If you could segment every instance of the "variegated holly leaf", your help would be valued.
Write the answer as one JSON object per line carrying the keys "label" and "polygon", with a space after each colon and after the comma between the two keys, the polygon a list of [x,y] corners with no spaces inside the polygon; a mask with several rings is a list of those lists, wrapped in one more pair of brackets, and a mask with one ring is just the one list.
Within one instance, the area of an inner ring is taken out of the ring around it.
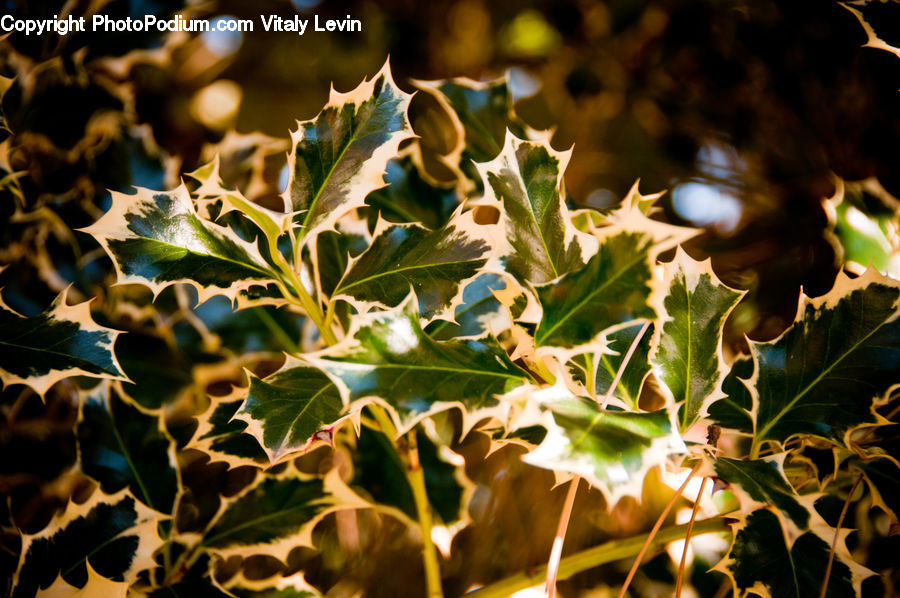
{"label": "variegated holly leaf", "polygon": [[[812,531],[805,532],[792,542],[787,541],[786,533],[778,516],[767,509],[758,509],[749,514],[744,523],[736,525],[734,539],[727,558],[716,568],[731,576],[736,596],[742,597],[750,594],[777,597],[815,598],[820,596],[821,587],[824,581],[831,548],[828,543]],[[838,545],[828,580],[826,596],[835,598],[859,595],[861,583],[867,572],[850,558],[846,549]]]}
{"label": "variegated holly leaf", "polygon": [[[211,558],[204,554],[198,557],[196,562],[188,567],[186,571],[179,572],[176,581],[172,581],[145,594],[149,598],[233,598],[232,594],[225,591],[214,579],[211,570]],[[134,595],[138,596],[145,595],[132,588]]]}
{"label": "variegated holly leaf", "polygon": [[65,290],[56,299],[47,311],[32,317],[23,317],[0,301],[0,378],[4,385],[25,384],[42,396],[55,382],[71,376],[89,376],[94,378],[127,380],[113,352],[113,346],[119,332],[96,324],[91,316],[88,302],[72,306],[67,305]]}
{"label": "variegated holly leaf", "polygon": [[298,129],[291,134],[292,148],[288,161],[289,181],[284,197],[286,210],[295,213],[294,222],[299,229],[298,237],[304,241],[313,239],[319,232],[332,229],[339,217],[356,208],[362,207],[369,193],[384,186],[383,174],[389,160],[396,155],[400,142],[414,136],[406,113],[411,96],[395,86],[387,63],[372,81],[364,81],[352,92],[344,94],[331,90],[329,102],[315,119],[298,123]]}
{"label": "variegated holly leaf", "polygon": [[448,154],[441,157],[441,161],[455,173],[460,175],[464,172],[477,181],[478,177],[471,162],[483,162],[493,159],[501,151],[507,129],[520,138],[526,138],[528,131],[527,125],[514,114],[512,98],[505,78],[480,83],[463,77],[447,80],[413,82],[417,87],[433,96],[445,111],[457,133],[457,142]]}
{"label": "variegated holly leaf", "polygon": [[837,441],[852,427],[876,421],[871,407],[874,400],[900,384],[900,322],[898,308],[900,301],[900,283],[871,270],[855,280],[840,274],[834,288],[824,296],[813,299],[801,295],[798,313],[792,326],[774,341],[764,343],[750,342],[757,371],[749,384],[758,401],[756,413],[754,446],[758,449],[766,440],[782,443],[796,434],[809,434]]}
{"label": "variegated holly leaf", "polygon": [[600,333],[610,327],[637,319],[653,319],[657,314],[650,302],[652,271],[651,252],[653,243],[652,238],[642,233],[622,232],[602,240],[598,251],[583,268],[570,272],[557,281],[537,287],[537,294],[544,312],[534,336],[536,346],[549,346],[572,347],[590,342]]}
{"label": "variegated holly leaf", "polygon": [[174,442],[164,430],[164,423],[159,415],[148,415],[126,402],[105,381],[82,396],[76,430],[80,466],[83,473],[97,481],[104,492],[111,494],[127,487],[144,504],[163,513],[171,513],[178,489],[178,479],[174,465],[175,461]]}
{"label": "variegated holly leaf", "polygon": [[733,362],[730,373],[723,379],[722,390],[726,396],[713,403],[709,408],[709,417],[720,426],[749,434],[753,433],[753,421],[752,416],[753,398],[746,382],[751,379],[754,371],[754,364],[752,358],[742,357]]}
{"label": "variegated holly leaf", "polygon": [[654,339],[654,348],[651,361],[662,387],[679,407],[679,426],[683,432],[701,417],[705,417],[709,405],[724,396],[721,385],[728,372],[722,353],[722,331],[726,318],[744,294],[724,286],[712,270],[710,261],[696,262],[679,249],[673,262],[665,265],[667,291],[663,303],[664,309],[663,322]]}
{"label": "variegated holly leaf", "polygon": [[[635,341],[637,334],[643,334],[620,377],[618,384],[611,397],[619,399],[628,410],[636,411],[644,381],[651,371],[649,356],[653,328],[645,330],[643,324],[636,324],[617,330],[605,336],[608,349],[615,353],[597,352],[592,357],[595,381],[594,396],[605,396],[617,374],[629,349]],[[586,385],[590,375],[587,353],[573,358],[569,368],[575,379]]]}
{"label": "variegated holly leaf", "polygon": [[[892,5],[878,2],[861,1],[839,3],[845,8],[851,12],[857,19],[865,32],[867,39],[863,47],[874,48],[890,52],[900,58],[900,47],[885,40],[884,35],[890,32],[890,23],[895,22],[896,13],[892,12]],[[886,32],[879,32],[879,28],[887,28]]]}
{"label": "variegated holly leaf", "polygon": [[[416,505],[406,472],[407,466],[399,457],[391,438],[379,431],[363,426],[352,455],[354,460],[353,477],[349,483],[357,492],[371,501],[377,509],[388,512],[412,527],[418,519]],[[447,447],[435,444],[420,427],[416,429],[418,456],[425,480],[426,492],[437,523],[455,530],[467,517],[468,503],[475,485],[464,475],[464,459]]]}
{"label": "variegated holly leaf", "polygon": [[370,247],[354,260],[334,292],[334,297],[346,299],[364,312],[370,306],[396,307],[414,290],[418,299],[422,317],[431,318],[450,305],[463,282],[475,276],[487,262],[490,255],[490,246],[469,212],[458,214],[446,227],[431,231],[416,225],[385,225],[383,220]]}
{"label": "variegated holly leaf", "polygon": [[656,300],[653,296],[659,284],[653,278],[652,270],[660,253],[672,248],[696,234],[696,230],[670,225],[647,218],[642,202],[645,198],[633,190],[618,209],[604,216],[608,225],[595,232],[600,238],[599,248],[584,267],[568,273],[556,281],[535,287],[543,313],[534,335],[536,347],[549,346],[569,348],[588,343],[608,328],[621,326],[635,320],[656,318]]}
{"label": "variegated holly leaf", "polygon": [[370,193],[365,202],[379,211],[384,220],[394,223],[419,223],[430,229],[436,229],[446,225],[459,203],[455,189],[438,187],[426,181],[422,176],[411,155],[408,151],[404,156],[391,160],[387,165],[385,177],[387,186]]}
{"label": "variegated holly leaf", "polygon": [[227,582],[226,586],[229,592],[239,598],[322,598],[322,594],[305,580],[303,573],[299,572],[287,577],[278,577],[259,580],[251,580],[240,574]]}
{"label": "variegated holly leaf", "polygon": [[892,521],[896,526],[900,520],[900,468],[895,460],[891,458],[881,457],[857,463],[853,466],[862,472],[869,487],[873,500],[873,505],[881,508],[890,515]]}
{"label": "variegated holly leaf", "polygon": [[594,237],[578,231],[572,223],[565,201],[563,173],[572,152],[554,152],[548,141],[534,142],[520,140],[508,131],[502,152],[492,161],[476,165],[488,192],[487,204],[502,204],[500,221],[508,246],[502,250],[507,270],[523,282],[546,283],[584,265],[584,255],[590,255],[596,250],[597,242]]}
{"label": "variegated holly leaf", "polygon": [[436,340],[445,340],[462,337],[475,338],[490,335],[496,336],[512,326],[511,312],[495,296],[494,291],[503,291],[508,283],[500,274],[484,273],[466,285],[462,294],[462,303],[456,306],[453,316],[455,321],[439,319],[431,322],[426,328],[427,335]]}
{"label": "variegated holly leaf", "polygon": [[230,467],[249,466],[259,467],[269,463],[269,459],[257,438],[247,432],[248,423],[235,417],[246,399],[241,392],[222,397],[210,397],[210,405],[203,413],[197,416],[198,426],[193,436],[185,448],[198,450],[210,456],[211,462],[226,462]]}
{"label": "variegated holly leaf", "polygon": [[581,476],[602,491],[612,505],[624,494],[639,496],[645,474],[652,467],[663,464],[669,455],[684,451],[684,443],[673,431],[669,414],[666,409],[650,413],[603,410],[593,399],[572,396],[547,400],[544,405],[551,417],[544,420],[548,433],[537,448],[524,456],[523,460],[532,465],[559,472],[566,472]]}
{"label": "variegated holly leaf", "polygon": [[247,292],[252,287],[261,287],[279,280],[279,275],[260,255],[257,246],[243,240],[232,230],[203,219],[197,213],[187,189],[183,185],[171,191],[155,191],[139,188],[136,195],[112,193],[113,203],[109,211],[94,224],[83,230],[93,235],[110,256],[116,269],[118,283],[141,283],[157,294],[165,287],[175,283],[188,283],[197,288],[201,302],[215,295],[223,295],[235,302],[249,302]]}
{"label": "variegated holly leaf", "polygon": [[806,505],[801,502],[799,496],[787,479],[783,470],[784,453],[778,457],[753,460],[742,460],[720,457],[714,460],[714,468],[717,476],[732,485],[732,490],[740,500],[743,512],[748,512],[761,506],[771,505],[791,521],[797,530],[806,530],[810,522],[810,513]]}
{"label": "variegated holly leaf", "polygon": [[20,560],[15,576],[12,597],[17,598],[31,598],[41,589],[50,588],[59,575],[69,585],[82,588],[90,581],[88,566],[101,576],[114,581],[133,582],[138,572],[153,565],[152,554],[162,543],[157,530],[161,518],[159,514],[144,506],[126,489],[110,496],[97,489],[88,501],[82,504],[70,503],[62,514],[56,516],[45,529],[34,535],[24,534]]}
{"label": "variegated holly leaf", "polygon": [[123,581],[115,581],[98,574],[92,567],[89,562],[84,562],[87,574],[87,580],[83,587],[74,586],[66,582],[63,577],[58,577],[54,583],[47,589],[40,591],[40,598],[94,598],[99,596],[106,597],[127,596],[129,584]]}
{"label": "variegated holly leaf", "polygon": [[326,515],[337,510],[361,508],[368,506],[347,488],[334,469],[325,478],[304,475],[289,469],[279,475],[260,474],[254,482],[236,496],[228,500],[203,534],[198,547],[224,558],[236,555],[245,557],[260,554],[271,556],[285,562],[289,551],[298,546],[312,547],[312,529]]}
{"label": "variegated holly leaf", "polygon": [[355,318],[355,327],[343,342],[307,359],[330,375],[348,401],[371,398],[389,407],[401,434],[426,415],[456,407],[462,410],[466,430],[480,417],[501,406],[496,397],[524,383],[529,376],[513,363],[494,339],[435,341],[424,333],[414,307],[415,297],[411,296],[402,307],[390,312],[376,312]]}
{"label": "variegated holly leaf", "polygon": [[236,417],[248,424],[247,432],[255,436],[273,463],[288,454],[308,447],[317,431],[335,426],[343,418],[342,413],[344,405],[339,391],[330,378],[321,371],[302,362],[296,358],[288,356],[283,368],[262,380],[251,374],[248,394]]}

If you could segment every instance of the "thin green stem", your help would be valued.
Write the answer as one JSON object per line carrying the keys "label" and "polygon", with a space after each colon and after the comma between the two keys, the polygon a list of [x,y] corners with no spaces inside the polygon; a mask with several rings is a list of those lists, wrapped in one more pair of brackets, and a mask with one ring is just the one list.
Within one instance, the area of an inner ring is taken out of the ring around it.
{"label": "thin green stem", "polygon": [[252,311],[257,317],[278,340],[287,351],[293,354],[300,354],[299,348],[289,335],[274,319],[263,307],[258,307]]}
{"label": "thin green stem", "polygon": [[[563,580],[583,571],[605,564],[633,556],[640,551],[649,534],[644,534],[628,538],[615,540],[579,552],[564,558],[560,562],[558,579]],[[466,598],[505,598],[518,591],[538,585],[546,576],[546,565],[534,570],[509,577],[467,594]],[[687,528],[687,524],[665,527],[658,531],[649,545],[654,549],[659,548],[667,543],[684,538]],[[723,515],[695,522],[693,529],[694,536],[730,530]]]}
{"label": "thin green stem", "polygon": [[411,487],[416,508],[418,521],[422,536],[423,548],[423,562],[426,576],[427,594],[429,598],[443,598],[440,567],[436,549],[431,537],[433,522],[431,505],[427,497],[424,474],[418,456],[416,430],[411,430],[408,435],[409,451],[409,466],[407,470],[407,477]]}

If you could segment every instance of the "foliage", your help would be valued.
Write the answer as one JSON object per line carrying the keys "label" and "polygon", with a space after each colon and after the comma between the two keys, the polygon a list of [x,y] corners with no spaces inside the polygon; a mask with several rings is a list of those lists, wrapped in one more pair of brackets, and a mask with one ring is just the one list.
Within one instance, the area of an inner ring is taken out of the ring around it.
{"label": "foliage", "polygon": [[[564,176],[571,153],[553,150],[548,135],[528,128],[514,112],[506,83],[417,82],[439,105],[456,141],[440,160],[454,177],[450,184],[433,180],[425,166],[426,139],[416,137],[408,115],[410,96],[394,82],[388,64],[350,93],[332,92],[324,110],[292,132],[282,210],[264,207],[224,180],[219,154],[175,188],[112,192],[107,211],[80,229],[109,257],[115,282],[96,302],[69,305],[64,291],[49,309],[27,315],[0,304],[0,374],[5,385],[23,385],[50,404],[67,394],[77,407],[72,485],[96,485],[86,499],[73,490],[44,528],[14,530],[19,543],[9,589],[18,598],[49,592],[116,595],[314,596],[329,590],[311,549],[327,556],[329,540],[358,553],[372,529],[410,538],[422,557],[421,582],[431,596],[464,592],[479,584],[478,596],[506,595],[518,581],[486,575],[457,588],[452,571],[470,564],[461,545],[492,498],[476,500],[479,470],[498,454],[517,456],[534,476],[547,469],[558,482],[586,480],[592,509],[607,514],[641,502],[649,522],[665,513],[653,500],[678,498],[661,480],[694,471],[726,488],[736,503],[694,495],[707,514],[694,533],[732,535],[714,573],[695,566],[694,576],[725,574],[735,595],[858,595],[871,572],[849,548],[833,503],[877,506],[896,522],[896,459],[886,448],[900,380],[900,283],[875,269],[839,274],[831,290],[818,298],[800,294],[794,322],[773,341],[748,340],[741,355],[723,341],[726,322],[745,294],[720,282],[710,262],[694,260],[682,246],[700,231],[667,223],[637,185],[610,211],[570,209]],[[572,555],[565,576],[638,553],[647,525],[613,536],[604,554]],[[160,343],[177,346],[181,363],[156,364],[143,322],[172,321]],[[833,197],[840,239],[848,208]],[[603,584],[622,584],[618,570],[602,568]],[[346,580],[348,589],[376,594],[360,580]],[[668,526],[660,538],[683,538],[682,529]],[[862,254],[848,245],[848,265]],[[158,368],[175,383],[152,379]],[[2,182],[16,196],[15,177]]]}

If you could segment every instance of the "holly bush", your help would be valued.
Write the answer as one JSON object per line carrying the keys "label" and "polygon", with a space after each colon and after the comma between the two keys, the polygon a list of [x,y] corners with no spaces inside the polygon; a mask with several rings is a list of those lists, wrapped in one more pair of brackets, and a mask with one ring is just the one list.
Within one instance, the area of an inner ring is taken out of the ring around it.
{"label": "holly bush", "polygon": [[[460,79],[412,82],[436,107],[415,132],[408,113],[411,96],[394,82],[388,64],[349,93],[332,92],[323,110],[291,131],[282,206],[250,201],[235,183],[235,152],[223,144],[202,167],[183,173],[176,187],[110,193],[104,209],[86,208],[75,227],[44,206],[26,205],[21,173],[8,168],[2,185],[20,229],[6,254],[40,263],[43,277],[66,267],[111,282],[90,298],[69,286],[49,305],[24,313],[0,303],[0,378],[20,394],[5,416],[20,426],[40,425],[43,410],[70,409],[60,425],[75,444],[77,458],[35,502],[10,491],[3,513],[10,595],[173,596],[465,595],[494,598],[576,577],[602,593],[727,595],[852,596],[878,573],[887,593],[893,565],[877,558],[877,547],[897,524],[900,467],[891,449],[900,380],[900,282],[873,267],[859,268],[858,228],[846,225],[848,209],[872,184],[839,181],[826,205],[835,215],[833,237],[848,265],[823,296],[799,295],[794,321],[773,341],[724,342],[723,328],[746,292],[721,283],[709,260],[697,261],[681,247],[701,230],[668,223],[638,184],[611,209],[572,208],[563,177],[572,152],[553,149],[548,132],[532,129],[515,113],[507,82]],[[75,235],[94,246],[73,265],[56,264],[52,246]],[[852,207],[895,244],[897,211],[870,217]],[[531,544],[544,565],[516,561],[517,544]],[[527,487],[544,499],[524,505],[515,495]],[[56,431],[46,423],[40,443],[52,442]],[[252,155],[274,147],[256,138]],[[444,133],[441,152],[430,134]]]}

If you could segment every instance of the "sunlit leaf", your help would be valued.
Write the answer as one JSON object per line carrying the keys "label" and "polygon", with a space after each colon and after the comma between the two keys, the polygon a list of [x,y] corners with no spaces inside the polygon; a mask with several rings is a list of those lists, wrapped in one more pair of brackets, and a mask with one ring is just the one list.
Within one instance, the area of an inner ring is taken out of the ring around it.
{"label": "sunlit leaf", "polygon": [[208,409],[197,416],[198,426],[191,440],[187,443],[186,448],[198,450],[210,456],[211,462],[225,462],[231,467],[248,466],[260,466],[268,464],[269,459],[256,437],[247,432],[248,425],[245,421],[234,419],[245,399],[239,392],[225,397],[211,397]]}
{"label": "sunlit leaf", "polygon": [[853,280],[841,274],[835,286],[828,294],[813,300],[802,296],[795,323],[776,340],[765,343],[750,342],[757,367],[750,388],[758,398],[755,426],[755,442],[773,441],[782,443],[795,434],[810,434],[841,442],[846,431],[857,425],[876,421],[872,412],[872,401],[900,383],[900,321],[897,316],[900,299],[900,284],[871,271]]}
{"label": "sunlit leaf", "polygon": [[389,160],[396,155],[399,144],[413,135],[407,115],[410,97],[394,84],[389,67],[386,63],[373,80],[363,82],[352,92],[342,94],[332,90],[329,102],[315,119],[298,123],[298,129],[292,133],[292,148],[288,163],[290,177],[284,197],[287,211],[296,213],[294,221],[299,229],[299,237],[304,240],[311,239],[320,232],[331,229],[342,215],[365,204],[366,195],[384,185],[383,174]]}
{"label": "sunlit leaf", "polygon": [[[595,374],[595,396],[605,396],[623,363],[624,358],[639,332],[643,334],[622,373],[616,388],[611,396],[620,400],[630,410],[637,410],[642,387],[651,370],[649,358],[652,330],[644,330],[643,324],[636,324],[614,331],[606,336],[607,348],[615,353],[598,353],[593,355]],[[570,364],[570,370],[579,382],[586,385],[589,375],[586,355],[579,355]]]}
{"label": "sunlit leaf", "polygon": [[237,302],[250,287],[264,285],[278,280],[278,275],[260,255],[256,246],[241,239],[231,230],[203,219],[197,213],[186,189],[183,185],[172,191],[138,190],[136,195],[113,193],[113,203],[109,211],[94,224],[83,230],[93,235],[108,253],[115,266],[119,283],[141,283],[157,294],[168,285],[188,282],[198,289],[201,302],[214,295],[223,295]]}
{"label": "sunlit leaf", "polygon": [[309,358],[312,363],[326,372],[333,378],[349,401],[373,397],[391,408],[401,432],[407,430],[422,416],[455,407],[461,408],[466,419],[473,419],[500,405],[496,397],[526,382],[527,374],[515,365],[493,339],[436,341],[427,336],[422,329],[410,298],[403,307],[391,312],[380,312],[356,317],[357,327],[343,343]]}
{"label": "sunlit leaf", "polygon": [[493,161],[476,165],[490,192],[489,205],[496,202],[502,204],[501,221],[508,247],[503,250],[507,270],[521,280],[538,284],[548,282],[584,264],[583,252],[593,253],[597,244],[595,238],[578,231],[572,223],[565,202],[563,174],[571,152],[560,153],[554,151],[548,142],[523,141],[508,133],[502,151]]}
{"label": "sunlit leaf", "polygon": [[88,301],[71,307],[66,302],[67,292],[62,292],[47,311],[32,317],[23,317],[9,308],[0,299],[0,378],[4,385],[25,384],[42,396],[55,382],[71,376],[87,376],[104,379],[126,379],[113,351],[113,346],[119,332],[96,324],[91,317]]}
{"label": "sunlit leaf", "polygon": [[480,275],[464,287],[461,303],[456,306],[453,315],[455,322],[441,319],[432,321],[426,328],[428,335],[437,340],[465,337],[475,338],[491,334],[496,336],[512,326],[511,313],[496,297],[493,291],[502,291],[508,284],[501,275],[488,273]]}
{"label": "sunlit leaf", "polygon": [[334,291],[335,297],[343,297],[362,307],[369,304],[395,308],[407,297],[411,288],[415,291],[423,317],[430,318],[451,304],[462,282],[475,276],[487,262],[490,254],[490,247],[469,212],[458,215],[444,227],[433,232],[416,225],[390,225],[377,232],[370,247],[354,261]]}
{"label": "sunlit leaf", "polygon": [[686,430],[701,417],[706,415],[707,406],[723,396],[721,384],[728,372],[722,354],[722,330],[726,319],[743,294],[721,284],[713,272],[709,260],[697,263],[682,251],[678,251],[674,261],[666,265],[667,292],[664,298],[664,322],[655,339],[655,349],[651,358],[657,377],[679,408],[679,422],[681,430]]}
{"label": "sunlit leaf", "polygon": [[133,582],[138,571],[152,565],[152,554],[162,543],[157,531],[160,516],[137,501],[127,489],[110,496],[98,490],[83,504],[70,503],[62,514],[57,515],[45,529],[34,535],[23,534],[22,551],[14,581],[13,598],[31,598],[41,589],[49,588],[59,576],[69,585],[82,588],[90,581],[88,566],[100,576],[115,581]]}
{"label": "sunlit leaf", "polygon": [[134,496],[150,507],[164,513],[171,513],[178,487],[178,481],[175,469],[174,441],[164,432],[162,419],[157,415],[147,415],[121,399],[108,383],[103,383],[83,395],[76,430],[81,470],[99,483],[104,492],[111,494],[128,487]]}
{"label": "sunlit leaf", "polygon": [[786,478],[783,469],[783,454],[778,458],[772,458],[753,460],[742,460],[723,457],[717,458],[713,464],[717,476],[732,484],[732,491],[737,493],[743,509],[749,511],[756,507],[770,505],[775,507],[799,529],[803,530],[808,527],[810,520],[810,513]]}
{"label": "sunlit leaf", "polygon": [[278,371],[262,380],[251,375],[248,394],[237,416],[249,424],[247,431],[257,438],[271,461],[276,461],[284,455],[307,447],[317,431],[334,426],[342,419],[343,402],[339,391],[327,375],[293,357],[288,356],[284,366]]}
{"label": "sunlit leaf", "polygon": [[367,204],[378,209],[382,217],[391,223],[419,223],[430,229],[440,228],[447,223],[459,203],[455,189],[440,188],[424,180],[412,157],[408,154],[390,161],[387,165],[385,178],[387,186],[370,193],[366,200]]}
{"label": "sunlit leaf", "polygon": [[611,504],[624,494],[639,496],[644,476],[650,468],[662,464],[670,454],[684,451],[684,444],[673,432],[668,411],[662,410],[650,413],[604,410],[592,399],[571,396],[567,398],[558,398],[543,403],[553,417],[546,421],[547,435],[537,448],[523,457],[527,463],[543,468],[575,474],[584,478],[610,498]]}

